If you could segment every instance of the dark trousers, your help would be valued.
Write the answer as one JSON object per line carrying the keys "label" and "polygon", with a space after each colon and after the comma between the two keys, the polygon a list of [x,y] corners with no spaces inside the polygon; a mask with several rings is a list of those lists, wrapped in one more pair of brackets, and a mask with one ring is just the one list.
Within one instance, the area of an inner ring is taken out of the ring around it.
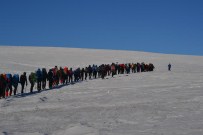
{"label": "dark trousers", "polygon": [[53,84],[53,80],[49,80],[49,89],[52,89]]}
{"label": "dark trousers", "polygon": [[85,80],[87,80],[87,73],[85,73]]}
{"label": "dark trousers", "polygon": [[21,83],[21,93],[24,93],[24,89],[25,83]]}
{"label": "dark trousers", "polygon": [[69,82],[72,83],[73,82],[73,78],[71,74],[69,77]]}
{"label": "dark trousers", "polygon": [[45,89],[46,87],[46,80],[43,80],[42,83],[42,89]]}
{"label": "dark trousers", "polygon": [[41,81],[39,80],[37,80],[37,90],[40,91],[41,89]]}
{"label": "dark trousers", "polygon": [[65,83],[68,84],[68,79],[69,79],[67,74],[65,77]]}
{"label": "dark trousers", "polygon": [[34,84],[34,82],[29,82],[31,83],[30,90],[31,94],[33,92]]}
{"label": "dark trousers", "polygon": [[16,86],[15,84],[14,89],[14,95],[16,95],[18,85]]}
{"label": "dark trousers", "polygon": [[112,71],[112,77],[115,75],[115,71]]}
{"label": "dark trousers", "polygon": [[0,98],[3,97],[1,98],[5,98],[5,88],[3,87],[1,88],[0,89]]}
{"label": "dark trousers", "polygon": [[9,94],[11,96],[13,91],[12,86],[13,85],[10,85],[8,86],[10,91]]}
{"label": "dark trousers", "polygon": [[91,79],[92,74],[93,73],[89,72],[89,79]]}
{"label": "dark trousers", "polygon": [[97,74],[96,70],[93,74],[93,75],[96,80]]}

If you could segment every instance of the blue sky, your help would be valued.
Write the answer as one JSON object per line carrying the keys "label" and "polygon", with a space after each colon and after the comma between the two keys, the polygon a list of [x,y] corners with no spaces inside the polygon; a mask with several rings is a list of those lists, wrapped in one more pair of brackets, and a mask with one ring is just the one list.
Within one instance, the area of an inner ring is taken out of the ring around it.
{"label": "blue sky", "polygon": [[112,49],[121,50],[131,50],[166,53],[179,54],[203,55],[203,0],[0,0],[0,45],[33,46],[58,46],[84,48]]}

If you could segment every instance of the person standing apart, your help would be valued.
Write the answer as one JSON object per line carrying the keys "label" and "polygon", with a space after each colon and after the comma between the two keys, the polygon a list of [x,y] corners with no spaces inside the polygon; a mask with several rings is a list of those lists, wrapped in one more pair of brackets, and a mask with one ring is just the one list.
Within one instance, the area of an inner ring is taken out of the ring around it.
{"label": "person standing apart", "polygon": [[169,63],[168,67],[168,71],[171,71],[171,64]]}

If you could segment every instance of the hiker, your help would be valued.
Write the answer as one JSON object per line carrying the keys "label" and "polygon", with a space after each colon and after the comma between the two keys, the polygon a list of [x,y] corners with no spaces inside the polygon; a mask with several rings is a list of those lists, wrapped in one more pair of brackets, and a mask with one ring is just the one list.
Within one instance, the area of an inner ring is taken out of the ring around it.
{"label": "hiker", "polygon": [[155,67],[154,66],[152,63],[149,63],[149,71],[153,71]]}
{"label": "hiker", "polygon": [[42,68],[42,88],[43,90],[47,88],[46,87],[47,73],[46,68]]}
{"label": "hiker", "polygon": [[6,80],[7,84],[6,89],[6,97],[13,95],[12,94],[12,75],[10,74],[6,74]]}
{"label": "hiker", "polygon": [[14,94],[15,96],[17,91],[19,80],[19,75],[18,74],[14,74],[12,80],[12,84],[14,88]]}
{"label": "hiker", "polygon": [[136,72],[137,68],[136,70],[137,66],[135,62],[135,65],[133,62],[132,65],[132,72],[135,73],[136,73]]}
{"label": "hiker", "polygon": [[60,83],[64,85],[65,83],[65,73],[63,68],[61,66],[58,72],[59,72],[59,77]]}
{"label": "hiker", "polygon": [[36,72],[36,76],[37,84],[37,88],[38,92],[41,91],[41,87],[42,77],[42,73],[40,69],[38,67],[38,70]]}
{"label": "hiker", "polygon": [[77,71],[78,73],[77,69],[73,71],[74,81],[74,82],[78,81],[78,75]]}
{"label": "hiker", "polygon": [[25,83],[27,87],[27,79],[26,72],[24,72],[20,77],[21,89],[21,93],[24,93],[24,89]]}
{"label": "hiker", "polygon": [[68,84],[68,74],[69,70],[68,72],[68,67],[64,67],[63,71],[64,69],[64,83],[67,84]]}
{"label": "hiker", "polygon": [[3,98],[5,98],[6,82],[6,80],[3,73],[2,75],[1,73],[0,78],[0,99]]}
{"label": "hiker", "polygon": [[88,67],[86,67],[85,70],[85,80],[87,80],[88,72]]}
{"label": "hiker", "polygon": [[32,72],[31,73],[29,76],[29,81],[31,85],[30,88],[30,93],[34,92],[33,91],[33,88],[35,84],[36,80],[36,74]]}
{"label": "hiker", "polygon": [[85,70],[83,67],[80,72],[80,77],[82,78],[79,78],[83,81],[84,80],[84,76]]}
{"label": "hiker", "polygon": [[74,78],[75,82],[78,82],[80,78],[80,68],[77,68],[74,72]]}
{"label": "hiker", "polygon": [[101,77],[103,80],[106,75],[106,71],[105,66],[103,63],[100,68],[101,72]]}
{"label": "hiker", "polygon": [[116,65],[114,62],[115,68],[115,75],[119,74],[118,73],[118,62],[116,62]]}
{"label": "hiker", "polygon": [[53,85],[53,74],[52,69],[50,69],[47,76],[47,80],[49,81],[49,89],[52,89]]}
{"label": "hiker", "polygon": [[120,74],[124,74],[125,65],[123,64],[118,65],[120,66]]}
{"label": "hiker", "polygon": [[89,79],[91,79],[92,73],[92,69],[91,65],[89,65],[88,70],[89,75]]}
{"label": "hiker", "polygon": [[56,86],[58,86],[60,81],[60,70],[57,68],[56,72],[55,77]]}
{"label": "hiker", "polygon": [[69,73],[69,83],[72,83],[73,81],[73,73],[72,68],[70,68]]}
{"label": "hiker", "polygon": [[130,66],[131,72],[134,73],[135,73],[134,70],[134,63],[131,63]]}
{"label": "hiker", "polygon": [[59,71],[57,66],[54,67],[56,68],[53,68],[52,72],[53,70],[53,80],[54,78],[53,83],[54,86],[58,86],[59,82]]}
{"label": "hiker", "polygon": [[93,72],[93,76],[96,80],[97,76],[97,65],[92,64],[94,65],[92,67]]}
{"label": "hiker", "polygon": [[137,71],[139,74],[141,67],[140,63],[137,63]]}
{"label": "hiker", "polygon": [[111,69],[112,77],[116,74],[115,65],[113,62],[111,65]]}
{"label": "hiker", "polygon": [[109,77],[111,73],[111,67],[108,63],[105,67],[106,72]]}
{"label": "hiker", "polygon": [[98,74],[98,78],[102,77],[101,76],[101,67],[100,65],[97,69]]}
{"label": "hiker", "polygon": [[171,71],[171,64],[169,63],[168,67],[168,71]]}
{"label": "hiker", "polygon": [[130,65],[126,64],[125,64],[125,69],[127,74],[130,74],[130,68],[131,70]]}
{"label": "hiker", "polygon": [[148,72],[149,70],[149,65],[147,64],[145,64],[145,72]]}
{"label": "hiker", "polygon": [[141,64],[141,72],[144,72],[145,70],[145,63],[143,61]]}
{"label": "hiker", "polygon": [[129,69],[128,68],[129,72],[130,74],[131,68],[132,67],[130,63],[128,63],[128,67]]}

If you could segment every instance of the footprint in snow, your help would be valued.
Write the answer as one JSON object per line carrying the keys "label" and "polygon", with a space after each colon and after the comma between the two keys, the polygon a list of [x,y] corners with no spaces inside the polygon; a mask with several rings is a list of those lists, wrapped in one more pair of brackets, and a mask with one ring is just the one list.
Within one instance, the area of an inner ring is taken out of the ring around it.
{"label": "footprint in snow", "polygon": [[47,97],[41,97],[43,98],[39,98],[41,102],[45,102],[47,99]]}

